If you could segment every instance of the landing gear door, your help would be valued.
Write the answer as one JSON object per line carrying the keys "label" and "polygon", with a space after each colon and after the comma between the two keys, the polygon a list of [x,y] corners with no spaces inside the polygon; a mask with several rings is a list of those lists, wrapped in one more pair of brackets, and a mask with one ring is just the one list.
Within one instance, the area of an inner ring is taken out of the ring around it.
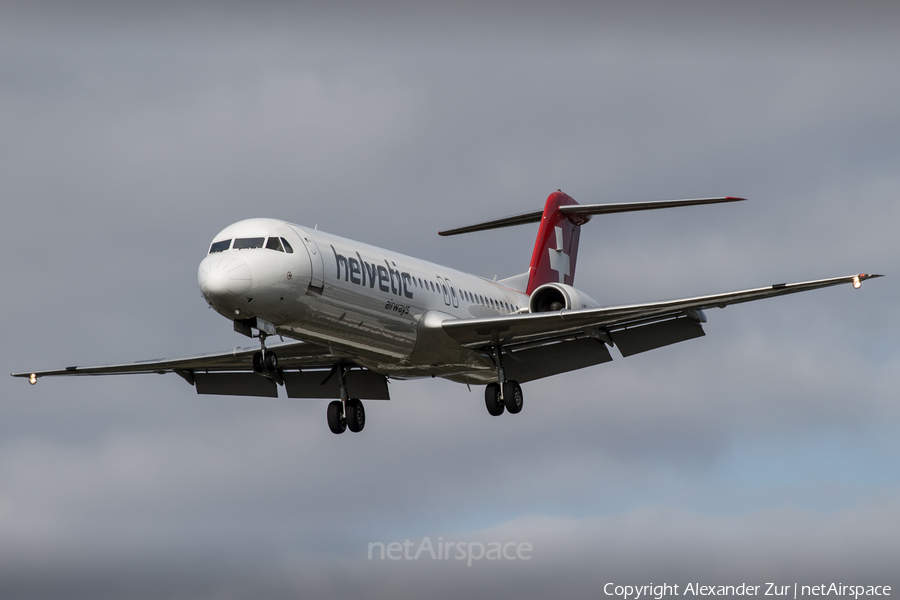
{"label": "landing gear door", "polygon": [[312,237],[303,230],[292,226],[291,228],[297,233],[305,247],[310,259],[311,267],[311,273],[310,290],[318,293],[322,293],[324,286],[324,264],[322,254],[315,241]]}

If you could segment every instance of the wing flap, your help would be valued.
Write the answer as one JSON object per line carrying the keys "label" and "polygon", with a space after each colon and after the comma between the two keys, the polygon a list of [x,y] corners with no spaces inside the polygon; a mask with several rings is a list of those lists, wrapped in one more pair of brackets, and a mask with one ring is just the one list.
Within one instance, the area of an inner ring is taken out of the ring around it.
{"label": "wing flap", "polygon": [[634,327],[625,328],[611,334],[611,338],[622,355],[626,357],[669,345],[704,336],[705,332],[700,324],[693,319],[685,316]]}
{"label": "wing flap", "polygon": [[[329,377],[329,371],[305,371],[301,372],[283,372],[283,377],[288,398],[300,398],[313,399],[317,398],[334,399],[341,398],[338,377]],[[366,370],[351,370],[346,375],[345,379],[346,387],[350,397],[371,400],[389,400],[390,397],[386,378],[382,375]]]}
{"label": "wing flap", "polygon": [[277,384],[268,378],[262,377],[254,373],[195,373],[193,376],[196,388],[197,394],[208,395],[220,395],[266,397],[278,398]]}
{"label": "wing flap", "polygon": [[557,341],[512,352],[511,359],[503,361],[507,377],[522,383],[612,361],[612,356],[604,343],[592,338],[582,338]]}

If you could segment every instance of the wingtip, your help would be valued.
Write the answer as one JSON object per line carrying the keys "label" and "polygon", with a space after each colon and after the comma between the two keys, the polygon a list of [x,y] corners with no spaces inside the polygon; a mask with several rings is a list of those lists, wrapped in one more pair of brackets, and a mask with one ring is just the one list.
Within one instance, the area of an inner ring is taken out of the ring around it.
{"label": "wingtip", "polygon": [[884,275],[878,274],[869,274],[861,273],[852,277],[852,284],[855,289],[859,289],[861,286],[863,281],[874,278],[881,277]]}

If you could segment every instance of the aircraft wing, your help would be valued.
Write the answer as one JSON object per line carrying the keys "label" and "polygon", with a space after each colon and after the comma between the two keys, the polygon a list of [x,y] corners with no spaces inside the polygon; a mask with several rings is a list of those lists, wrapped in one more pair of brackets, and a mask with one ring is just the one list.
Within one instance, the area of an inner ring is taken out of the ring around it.
{"label": "aircraft wing", "polygon": [[[335,365],[348,362],[346,356],[335,355],[327,347],[305,342],[292,342],[268,347],[278,355],[279,372],[263,378],[253,372],[252,357],[260,348],[237,348],[232,351],[181,358],[153,360],[101,366],[72,366],[64,369],[14,373],[14,377],[28,378],[34,384],[39,377],[54,376],[130,374],[151,373],[176,373],[196,388],[197,394],[278,397],[277,384],[283,384],[289,398],[340,398],[338,377],[334,377]],[[354,369],[346,373],[345,382],[355,397],[366,399],[390,399],[385,376],[363,369]]]}
{"label": "aircraft wing", "polygon": [[[20,373],[12,373],[14,377],[31,377],[85,375],[109,375],[114,374],[165,373],[174,372],[179,374],[197,371],[210,372],[235,371],[252,371],[252,355],[260,349],[256,348],[236,348],[232,351],[199,355],[183,358],[165,359],[167,358],[128,363],[98,366],[72,366],[62,369]],[[326,347],[304,342],[295,342],[269,347],[278,354],[280,368],[321,367],[330,367],[340,359],[330,353]]]}
{"label": "aircraft wing", "polygon": [[751,289],[689,298],[618,306],[443,321],[440,325],[448,335],[462,345],[471,348],[481,348],[494,345],[513,346],[522,346],[589,337],[612,344],[616,343],[625,356],[705,334],[698,323],[706,320],[699,311],[710,308],[723,308],[728,305],[849,283],[858,288],[862,281],[881,275],[861,274],[798,283],[786,283]]}

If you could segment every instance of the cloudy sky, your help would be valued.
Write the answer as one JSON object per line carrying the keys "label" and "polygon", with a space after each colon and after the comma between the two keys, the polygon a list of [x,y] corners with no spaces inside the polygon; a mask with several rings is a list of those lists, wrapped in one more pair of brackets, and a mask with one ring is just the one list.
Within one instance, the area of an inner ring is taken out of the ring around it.
{"label": "cloudy sky", "polygon": [[[366,432],[333,436],[325,425],[325,402],[199,396],[176,375],[0,381],[0,595],[4,598],[177,598],[600,597],[604,583],[894,584],[900,551],[900,317],[895,305],[900,294],[900,75],[900,4],[894,3],[496,3],[489,4],[339,3],[319,6],[189,2],[163,9],[111,2],[65,3],[0,3],[0,182],[3,286],[0,361],[7,372],[178,356],[229,349],[247,342],[201,300],[195,272],[214,234],[232,222],[256,216],[281,218],[490,277],[515,275],[528,267],[535,225],[442,240],[437,230],[537,209],[557,187],[585,204],[739,194],[749,203],[597,217],[583,230],[576,285],[604,304],[646,301],[863,272],[888,274],[857,291],[845,286],[708,312],[707,337],[528,385],[521,415],[490,418],[481,391],[439,380],[393,382],[391,402],[369,402]],[[430,541],[530,543],[531,561],[367,560],[368,545]]]}

